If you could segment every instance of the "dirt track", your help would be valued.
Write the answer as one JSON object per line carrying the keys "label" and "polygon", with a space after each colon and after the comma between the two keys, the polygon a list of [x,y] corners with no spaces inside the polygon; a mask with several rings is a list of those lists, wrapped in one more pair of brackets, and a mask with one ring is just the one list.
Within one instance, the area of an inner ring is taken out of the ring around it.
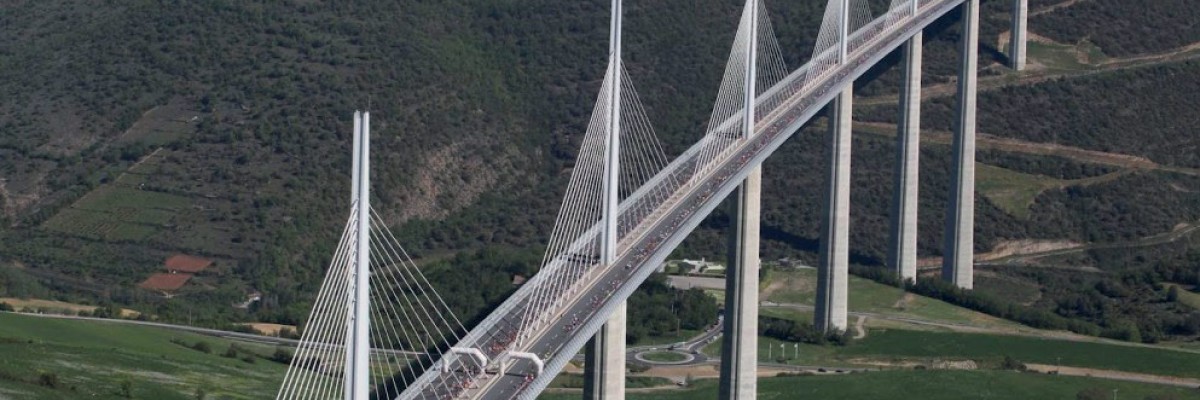
{"label": "dirt track", "polygon": [[1045,373],[1055,373],[1059,375],[1091,377],[1106,379],[1157,384],[1177,386],[1191,388],[1200,388],[1200,380],[1194,379],[1119,371],[1040,364],[1026,364],[1028,370]]}

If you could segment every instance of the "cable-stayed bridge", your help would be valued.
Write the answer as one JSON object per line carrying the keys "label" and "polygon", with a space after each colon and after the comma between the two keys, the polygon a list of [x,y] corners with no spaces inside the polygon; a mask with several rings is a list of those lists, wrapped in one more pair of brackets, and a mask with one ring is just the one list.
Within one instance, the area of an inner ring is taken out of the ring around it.
{"label": "cable-stayed bridge", "polygon": [[[692,147],[673,159],[663,152],[621,59],[621,0],[613,0],[608,67],[539,272],[476,326],[467,329],[441,299],[370,206],[369,115],[356,113],[351,213],[277,399],[488,399],[535,398],[581,349],[586,353],[585,398],[623,399],[625,300],[725,197],[735,196],[735,238],[731,241],[720,398],[755,398],[759,197],[762,162],[808,121],[829,105],[831,138],[815,324],[826,330],[846,329],[851,98],[854,80],[895,49],[904,47],[905,59],[890,265],[904,279],[915,279],[916,158],[919,124],[921,30],[937,19],[959,7],[964,23],[951,203],[947,218],[944,278],[970,289],[973,212],[974,119],[979,0],[892,0],[885,10],[871,11],[866,0],[829,0],[811,60],[793,71],[786,67],[762,0],[747,0],[707,130]],[[1019,67],[1024,55],[1012,57]],[[1021,13],[1025,0],[1015,0]]]}

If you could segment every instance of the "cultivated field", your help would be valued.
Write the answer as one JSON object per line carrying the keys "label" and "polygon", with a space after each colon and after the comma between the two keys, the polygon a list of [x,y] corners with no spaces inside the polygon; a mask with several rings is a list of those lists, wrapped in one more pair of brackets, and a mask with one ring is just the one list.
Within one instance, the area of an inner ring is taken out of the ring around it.
{"label": "cultivated field", "polygon": [[[119,399],[122,383],[127,382],[135,399],[194,399],[197,389],[206,391],[210,399],[255,399],[272,398],[286,367],[265,359],[275,351],[272,347],[242,343],[243,350],[236,359],[222,356],[233,342],[226,340],[156,328],[110,324],[88,321],[58,320],[4,313],[0,315],[0,398],[43,400],[74,398]],[[199,342],[207,343],[209,353],[190,348]],[[47,381],[51,375],[55,383],[51,386]]]}
{"label": "cultivated field", "polygon": [[[973,399],[1009,400],[1050,399],[1074,399],[1079,392],[1086,389],[1096,389],[1109,394],[1115,389],[1122,399],[1143,399],[1149,396],[1176,396],[1158,398],[1181,399],[1200,399],[1200,393],[1194,389],[1175,388],[1156,385],[1108,381],[1091,378],[1056,376],[1005,371],[910,371],[867,372],[859,374],[792,377],[760,378],[758,385],[758,397],[762,399],[854,399],[907,400],[917,398],[924,400],[950,400]],[[698,380],[693,386],[685,389],[667,389],[631,392],[626,397],[632,400],[697,400],[716,399],[717,383],[714,379]],[[571,393],[544,394],[540,399],[555,400],[576,399],[579,395],[578,391]]]}
{"label": "cultivated field", "polygon": [[143,241],[154,235],[166,226],[171,225],[178,214],[189,211],[190,201],[185,197],[169,194],[137,189],[114,184],[102,187],[88,194],[69,207],[64,209],[44,223],[43,227],[48,230],[91,238],[113,241]]}

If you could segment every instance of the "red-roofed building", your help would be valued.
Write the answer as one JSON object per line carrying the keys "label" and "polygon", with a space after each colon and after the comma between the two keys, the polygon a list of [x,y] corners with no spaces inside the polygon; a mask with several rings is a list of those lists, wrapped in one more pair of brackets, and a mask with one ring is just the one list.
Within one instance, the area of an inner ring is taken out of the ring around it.
{"label": "red-roofed building", "polygon": [[172,273],[197,273],[202,271],[212,265],[213,261],[208,259],[204,258],[181,254],[176,254],[165,260],[165,268]]}
{"label": "red-roofed building", "polygon": [[154,273],[138,286],[146,289],[164,291],[172,291],[177,290],[186,284],[192,276],[191,274],[177,273]]}

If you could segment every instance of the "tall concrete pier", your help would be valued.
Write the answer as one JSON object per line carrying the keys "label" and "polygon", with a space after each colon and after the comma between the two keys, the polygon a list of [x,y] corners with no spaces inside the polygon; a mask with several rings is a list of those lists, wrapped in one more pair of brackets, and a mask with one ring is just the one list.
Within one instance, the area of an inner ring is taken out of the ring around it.
{"label": "tall concrete pier", "polygon": [[951,190],[946,220],[945,245],[942,274],[943,278],[961,288],[968,289],[973,288],[974,187],[978,49],[979,0],[966,0],[962,6],[963,33],[960,44],[961,58],[956,107],[957,115],[954,122],[953,155],[955,163],[952,173]]}
{"label": "tall concrete pier", "polygon": [[719,400],[756,399],[757,363],[759,260],[761,181],[761,167],[753,170],[734,194],[734,231],[730,241],[730,268],[726,273],[726,289],[724,319],[724,333],[722,340],[721,366]]}
{"label": "tall concrete pier", "polygon": [[825,186],[826,192],[819,256],[818,281],[814,326],[826,332],[847,330],[848,254],[848,245],[850,194],[851,148],[852,86],[848,86],[831,104],[830,125],[829,169]]}
{"label": "tall concrete pier", "polygon": [[894,173],[894,192],[891,213],[889,248],[887,264],[901,280],[916,280],[917,267],[917,242],[919,158],[922,63],[923,34],[919,31],[904,45],[904,77],[899,105],[900,113],[898,128],[896,162]]}
{"label": "tall concrete pier", "polygon": [[1010,38],[1010,48],[1009,55],[1011,68],[1018,71],[1024,70],[1026,65],[1027,51],[1027,29],[1028,7],[1028,0],[1013,0],[1012,31]]}
{"label": "tall concrete pier", "polygon": [[[814,315],[814,327],[826,332],[847,330],[848,310],[848,246],[851,157],[852,111],[853,84],[849,84],[831,103],[829,115],[829,151],[827,155],[829,164],[825,188],[826,192],[820,245],[816,305]],[[839,23],[838,63],[844,63],[848,54],[850,19],[850,0],[840,0]]]}
{"label": "tall concrete pier", "polygon": [[584,400],[623,400],[625,396],[625,378],[626,349],[625,345],[626,335],[627,311],[626,304],[622,302],[585,348],[585,363]]}
{"label": "tall concrete pier", "polygon": [[[726,294],[725,298],[723,347],[718,397],[722,400],[743,400],[756,398],[757,386],[758,288],[761,203],[761,183],[762,167],[756,167],[747,177],[734,194],[733,216],[735,229],[731,238],[728,253],[730,257],[726,274]],[[747,139],[754,133],[756,112],[755,98],[757,93],[756,85],[758,29],[750,29],[744,67],[742,135]],[[754,28],[758,26],[758,0],[747,0],[745,6],[749,27]]]}

